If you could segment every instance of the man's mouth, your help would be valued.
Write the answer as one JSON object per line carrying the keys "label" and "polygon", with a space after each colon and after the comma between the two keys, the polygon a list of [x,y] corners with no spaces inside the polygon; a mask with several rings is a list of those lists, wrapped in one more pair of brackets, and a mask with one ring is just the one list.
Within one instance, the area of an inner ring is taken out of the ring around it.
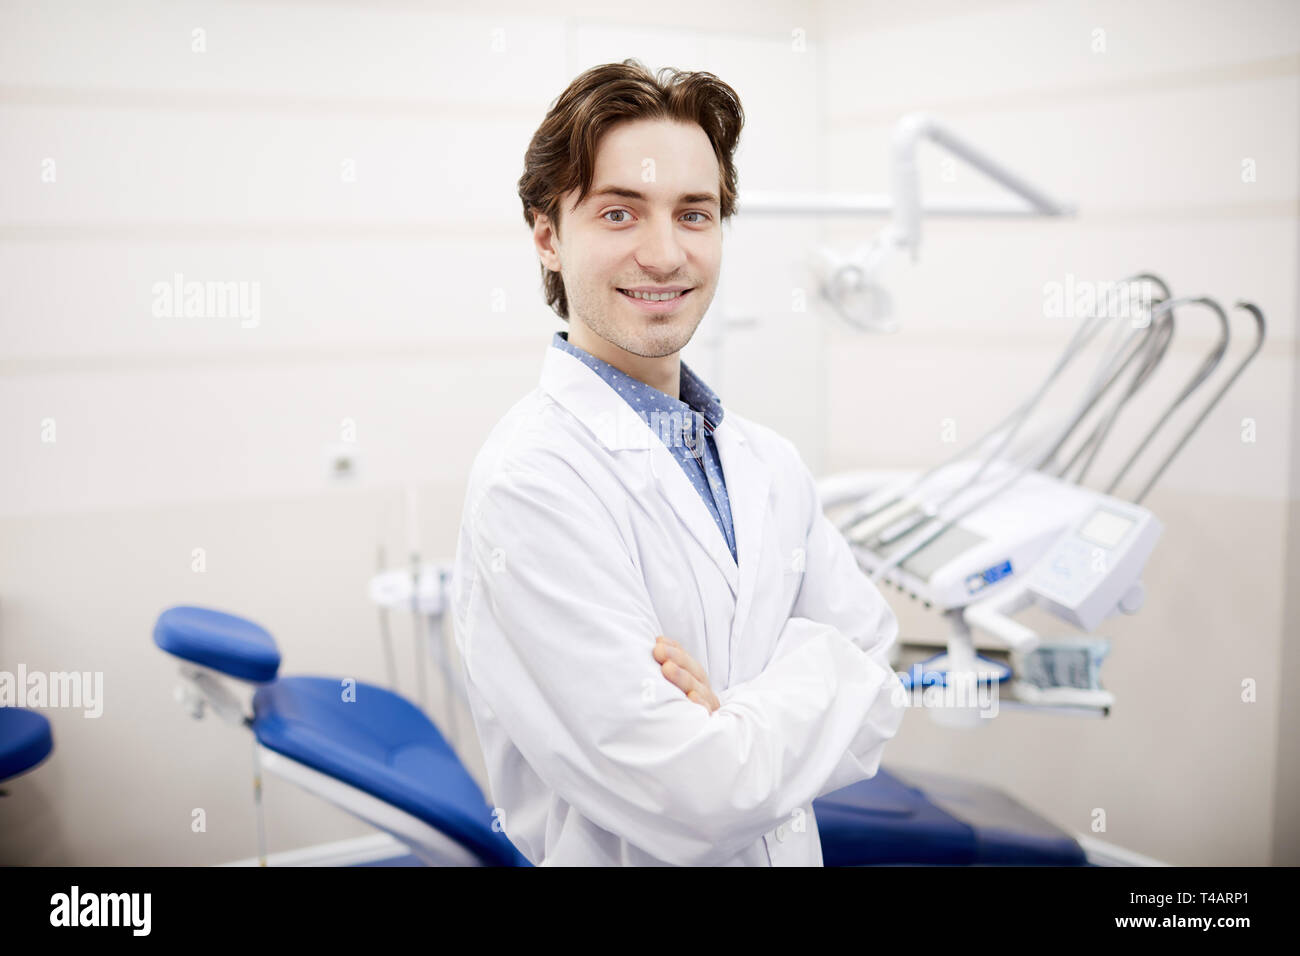
{"label": "man's mouth", "polygon": [[674,293],[635,293],[625,289],[620,288],[617,290],[625,296],[636,301],[649,302],[670,302],[684,297],[693,291],[693,287]]}

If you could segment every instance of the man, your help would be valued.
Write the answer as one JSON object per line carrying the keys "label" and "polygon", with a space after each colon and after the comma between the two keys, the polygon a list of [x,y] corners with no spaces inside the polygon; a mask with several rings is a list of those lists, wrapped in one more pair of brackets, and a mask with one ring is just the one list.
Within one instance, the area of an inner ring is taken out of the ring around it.
{"label": "man", "polygon": [[631,60],[589,69],[556,101],[527,151],[519,192],[542,266],[548,303],[570,326],[547,350],[540,386],[514,406],[490,433],[469,478],[453,582],[455,632],[498,821],[524,856],[541,865],[822,865],[812,799],[876,773],[883,748],[903,719],[902,687],[888,664],[897,620],[821,510],[812,477],[790,441],[726,408],[680,358],[716,291],[721,261],[721,224],[735,210],[734,150],[744,118],[735,92],[709,73],[674,74],[665,82]]}

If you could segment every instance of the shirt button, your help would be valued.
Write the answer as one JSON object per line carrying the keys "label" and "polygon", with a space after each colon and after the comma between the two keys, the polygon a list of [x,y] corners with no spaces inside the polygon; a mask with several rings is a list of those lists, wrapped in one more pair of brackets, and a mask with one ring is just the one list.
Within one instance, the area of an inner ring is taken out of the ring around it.
{"label": "shirt button", "polygon": [[784,842],[785,836],[785,829],[783,823],[776,828],[775,834],[778,842]]}

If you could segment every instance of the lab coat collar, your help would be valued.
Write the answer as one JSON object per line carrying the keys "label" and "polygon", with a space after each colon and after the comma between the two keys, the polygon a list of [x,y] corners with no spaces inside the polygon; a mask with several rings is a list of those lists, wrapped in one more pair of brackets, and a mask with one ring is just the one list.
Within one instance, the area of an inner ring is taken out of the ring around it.
{"label": "lab coat collar", "polygon": [[771,488],[771,470],[750,448],[734,414],[727,413],[713,434],[731,502],[739,565],[703,501],[674,456],[650,427],[595,371],[564,350],[548,346],[540,386],[573,415],[610,451],[636,450],[646,452],[651,484],[666,498],[678,518],[723,573],[738,603],[732,636],[740,634],[752,597]]}
{"label": "lab coat collar", "polygon": [[[541,380],[542,387],[592,431],[593,435],[609,450],[650,449],[657,445],[663,447],[662,439],[652,431],[647,422],[591,368],[567,351],[553,346],[547,348]],[[744,445],[746,437],[737,431],[735,439]],[[726,424],[725,406],[721,406],[722,424]]]}

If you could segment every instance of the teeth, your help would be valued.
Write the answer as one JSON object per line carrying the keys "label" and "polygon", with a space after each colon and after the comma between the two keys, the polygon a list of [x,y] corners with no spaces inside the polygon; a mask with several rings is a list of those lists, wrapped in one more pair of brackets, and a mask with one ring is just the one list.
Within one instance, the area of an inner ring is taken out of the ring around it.
{"label": "teeth", "polygon": [[624,290],[620,290],[626,295],[636,298],[643,299],[650,301],[666,301],[677,297],[683,293],[644,293]]}

